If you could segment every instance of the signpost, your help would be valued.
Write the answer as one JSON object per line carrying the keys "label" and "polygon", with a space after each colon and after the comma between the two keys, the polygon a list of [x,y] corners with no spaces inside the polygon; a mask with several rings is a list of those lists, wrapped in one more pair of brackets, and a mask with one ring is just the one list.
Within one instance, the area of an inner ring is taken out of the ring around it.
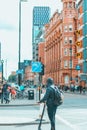
{"label": "signpost", "polygon": [[16,74],[23,74],[23,69],[19,70],[18,71],[17,69]]}
{"label": "signpost", "polygon": [[32,72],[33,72],[39,73],[39,83],[40,81],[39,88],[39,99],[40,101],[41,88],[42,76],[41,74],[40,76],[40,72],[42,72],[43,66],[41,62],[32,62]]}
{"label": "signpost", "polygon": [[37,72],[38,73],[42,71],[42,66],[41,62],[32,62],[32,72]]}

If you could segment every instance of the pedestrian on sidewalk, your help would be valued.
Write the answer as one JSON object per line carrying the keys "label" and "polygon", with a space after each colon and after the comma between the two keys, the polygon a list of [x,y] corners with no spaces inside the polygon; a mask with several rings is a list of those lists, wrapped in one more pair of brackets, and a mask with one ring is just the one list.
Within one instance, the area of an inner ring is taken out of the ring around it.
{"label": "pedestrian on sidewalk", "polygon": [[3,102],[3,85],[1,81],[0,83],[0,98],[2,104]]}
{"label": "pedestrian on sidewalk", "polygon": [[3,99],[4,99],[6,104],[10,102],[9,97],[8,85],[6,81],[5,81],[3,85]]}
{"label": "pedestrian on sidewalk", "polygon": [[[48,116],[51,124],[51,130],[55,130],[55,114],[56,114],[57,106],[56,105],[54,105],[54,96],[56,96],[54,95],[54,90],[52,88],[54,88],[55,89],[54,87],[55,87],[54,82],[52,78],[48,78],[46,82],[46,93],[44,94],[44,97],[39,101],[39,103],[46,102],[46,105],[47,105],[47,113],[48,113]],[[53,87],[51,88],[51,87]]]}

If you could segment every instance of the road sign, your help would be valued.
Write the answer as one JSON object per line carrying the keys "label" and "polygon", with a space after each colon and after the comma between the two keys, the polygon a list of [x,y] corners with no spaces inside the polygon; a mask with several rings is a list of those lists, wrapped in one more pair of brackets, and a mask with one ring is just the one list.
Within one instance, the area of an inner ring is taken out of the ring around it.
{"label": "road sign", "polygon": [[18,70],[17,69],[16,74],[22,74],[23,73],[23,69],[22,70]]}
{"label": "road sign", "polygon": [[76,65],[76,70],[81,70],[81,66],[80,65]]}
{"label": "road sign", "polygon": [[42,66],[41,62],[32,62],[32,72],[41,72],[42,70]]}
{"label": "road sign", "polygon": [[0,64],[0,72],[2,72],[2,64]]}

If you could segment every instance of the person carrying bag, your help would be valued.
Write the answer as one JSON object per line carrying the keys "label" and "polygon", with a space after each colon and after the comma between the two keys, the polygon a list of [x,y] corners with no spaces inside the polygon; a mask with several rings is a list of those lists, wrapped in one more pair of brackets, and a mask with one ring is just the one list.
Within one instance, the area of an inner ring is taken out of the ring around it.
{"label": "person carrying bag", "polygon": [[46,102],[47,107],[47,111],[51,126],[51,130],[55,130],[55,116],[58,105],[55,105],[54,102],[55,96],[54,91],[55,90],[51,88],[55,87],[54,82],[52,78],[48,78],[46,82],[46,92],[44,96],[39,102],[39,103]]}

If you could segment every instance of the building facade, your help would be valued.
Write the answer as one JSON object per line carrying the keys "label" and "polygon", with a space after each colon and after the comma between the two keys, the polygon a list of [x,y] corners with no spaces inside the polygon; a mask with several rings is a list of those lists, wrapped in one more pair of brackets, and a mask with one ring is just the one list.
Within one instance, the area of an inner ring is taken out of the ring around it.
{"label": "building facade", "polygon": [[78,3],[78,8],[77,6],[78,10],[78,30],[76,31],[78,31],[77,35],[77,39],[78,53],[79,54],[78,59],[78,63],[81,69],[80,68],[79,73],[80,81],[85,81],[83,82],[87,83],[87,1],[85,0],[80,0]]}
{"label": "building facade", "polygon": [[44,42],[40,42],[38,45],[38,55],[39,59],[38,60],[42,62],[44,65],[44,49],[45,43]]}
{"label": "building facade", "polygon": [[43,30],[43,26],[49,22],[50,14],[50,8],[49,7],[41,6],[43,7],[40,6],[36,6],[38,7],[34,7],[33,10],[33,22],[32,37],[32,54],[33,58],[32,56],[33,61],[38,61],[38,43],[43,41],[44,40],[43,37],[41,37]]}
{"label": "building facade", "polygon": [[77,28],[77,12],[75,0],[62,0],[63,4],[63,9],[61,13],[60,14],[57,10],[54,14],[52,18],[51,18],[49,23],[45,25],[45,60],[45,67],[46,65],[45,71],[44,80],[48,77],[52,77],[57,84],[62,85],[69,85],[75,80],[78,75],[78,71],[76,70],[76,66],[78,63],[78,59],[76,56],[77,51],[76,46],[76,40],[75,31]]}

